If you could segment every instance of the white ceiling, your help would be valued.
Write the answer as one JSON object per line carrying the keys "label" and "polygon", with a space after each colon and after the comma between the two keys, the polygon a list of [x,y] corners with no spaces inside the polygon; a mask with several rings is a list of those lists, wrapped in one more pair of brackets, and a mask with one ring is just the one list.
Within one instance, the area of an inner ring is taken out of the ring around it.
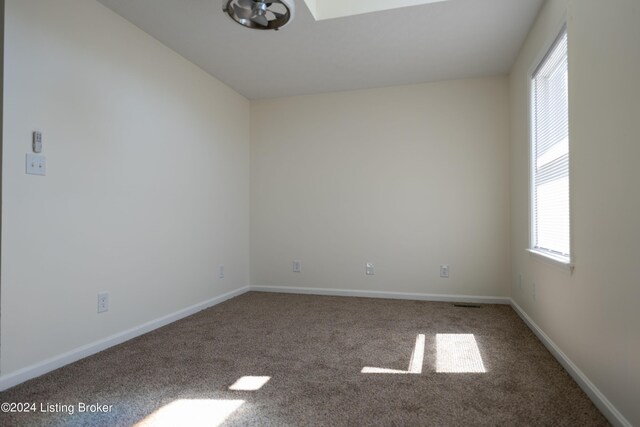
{"label": "white ceiling", "polygon": [[264,31],[247,29],[233,22],[222,11],[222,0],[98,0],[160,41],[248,98],[253,99],[419,83],[433,81],[508,74],[520,47],[544,0],[452,0],[339,18],[316,21],[303,0],[296,0],[295,20],[279,31]]}

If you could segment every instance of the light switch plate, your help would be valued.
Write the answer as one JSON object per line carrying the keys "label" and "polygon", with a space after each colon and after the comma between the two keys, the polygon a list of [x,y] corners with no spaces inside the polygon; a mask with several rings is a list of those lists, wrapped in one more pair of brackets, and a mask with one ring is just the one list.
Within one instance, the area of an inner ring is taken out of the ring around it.
{"label": "light switch plate", "polygon": [[26,174],[39,175],[43,176],[46,175],[46,157],[42,155],[34,154],[26,154]]}

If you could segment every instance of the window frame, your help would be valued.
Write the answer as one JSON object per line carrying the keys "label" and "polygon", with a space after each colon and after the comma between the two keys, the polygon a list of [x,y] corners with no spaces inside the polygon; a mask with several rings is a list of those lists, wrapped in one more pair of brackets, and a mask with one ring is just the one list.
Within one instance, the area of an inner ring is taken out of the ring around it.
{"label": "window frame", "polygon": [[[540,250],[535,247],[536,241],[535,237],[536,229],[534,207],[535,181],[534,177],[535,173],[534,167],[535,163],[535,146],[536,142],[534,134],[535,112],[533,106],[533,88],[532,81],[535,74],[546,59],[558,40],[566,33],[569,42],[567,19],[565,15],[552,34],[543,45],[528,71],[527,75],[528,141],[528,172],[529,186],[528,203],[529,223],[527,252],[537,257],[561,267],[568,268],[572,273],[574,268],[574,257],[572,200],[571,145],[571,133],[569,129],[569,164],[568,168],[569,182],[569,258],[553,254],[552,252]],[[569,104],[568,118],[570,128],[570,113],[571,109]],[[568,90],[570,94],[571,85],[569,78],[568,85]],[[569,43],[567,43],[567,57],[569,49]],[[570,95],[567,101],[570,105]]]}

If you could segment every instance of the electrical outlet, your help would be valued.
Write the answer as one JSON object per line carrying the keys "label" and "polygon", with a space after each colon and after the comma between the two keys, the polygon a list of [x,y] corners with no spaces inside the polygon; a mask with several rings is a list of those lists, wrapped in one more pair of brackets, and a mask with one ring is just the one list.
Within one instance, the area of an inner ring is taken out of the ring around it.
{"label": "electrical outlet", "polygon": [[109,294],[106,292],[101,292],[99,293],[98,294],[98,299],[97,312],[100,313],[105,312],[109,310]]}
{"label": "electrical outlet", "polygon": [[219,265],[219,278],[222,279],[225,277],[224,265]]}
{"label": "electrical outlet", "polygon": [[369,262],[367,262],[366,265],[366,275],[375,275],[375,268],[373,263]]}
{"label": "electrical outlet", "polygon": [[535,302],[536,298],[536,284],[534,281],[532,284],[532,298]]}
{"label": "electrical outlet", "polygon": [[300,273],[301,271],[301,261],[295,260],[293,262],[293,272]]}
{"label": "electrical outlet", "polygon": [[441,265],[440,268],[440,277],[443,278],[449,278],[449,266],[447,265]]}

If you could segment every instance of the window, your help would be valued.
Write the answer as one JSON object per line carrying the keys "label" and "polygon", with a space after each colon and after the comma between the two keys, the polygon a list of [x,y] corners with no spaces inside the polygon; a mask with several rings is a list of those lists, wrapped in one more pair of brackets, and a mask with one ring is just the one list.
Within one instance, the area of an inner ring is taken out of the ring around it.
{"label": "window", "polygon": [[569,151],[567,34],[565,26],[560,34],[532,74],[531,81],[531,133],[531,249],[566,263],[570,263],[570,213],[569,190]]}

